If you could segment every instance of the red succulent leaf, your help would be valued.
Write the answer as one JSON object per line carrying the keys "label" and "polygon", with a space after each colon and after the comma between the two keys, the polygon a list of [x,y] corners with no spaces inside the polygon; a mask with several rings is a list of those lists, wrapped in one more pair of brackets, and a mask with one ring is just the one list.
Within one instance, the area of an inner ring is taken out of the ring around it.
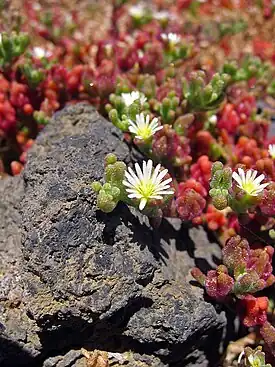
{"label": "red succulent leaf", "polygon": [[230,293],[234,285],[234,279],[228,275],[226,267],[222,266],[220,266],[215,270],[208,271],[205,282],[205,286],[207,294],[211,297],[221,301],[222,300]]}
{"label": "red succulent leaf", "polygon": [[268,299],[267,297],[260,297],[256,298],[252,295],[248,295],[243,298],[243,299],[239,301],[238,309],[240,317],[243,323],[246,327],[250,327],[259,325],[263,325],[266,322],[267,318]]}

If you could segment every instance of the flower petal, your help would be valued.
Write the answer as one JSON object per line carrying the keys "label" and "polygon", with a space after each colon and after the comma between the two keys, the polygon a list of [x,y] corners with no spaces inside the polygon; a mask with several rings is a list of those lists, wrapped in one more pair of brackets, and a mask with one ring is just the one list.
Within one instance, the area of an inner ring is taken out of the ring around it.
{"label": "flower petal", "polygon": [[151,180],[154,185],[156,183],[156,179],[160,170],[161,166],[159,163],[154,170]]}
{"label": "flower petal", "polygon": [[129,193],[137,193],[138,195],[139,191],[135,188],[126,188],[125,191]]}
{"label": "flower petal", "polygon": [[145,182],[149,182],[148,181],[151,177],[152,170],[153,166],[153,164],[152,160],[148,160],[147,165],[147,167],[145,162],[145,172],[143,169],[144,178]]}
{"label": "flower petal", "polygon": [[142,181],[144,178],[143,172],[142,172],[140,167],[138,163],[135,163],[135,167],[137,175],[140,181]]}
{"label": "flower petal", "polygon": [[134,188],[135,186],[129,182],[125,180],[122,181],[124,182],[122,182],[124,186],[131,188]]}
{"label": "flower petal", "polygon": [[133,125],[130,125],[129,127],[129,131],[134,134],[137,134],[138,132],[137,127]]}
{"label": "flower petal", "polygon": [[242,182],[241,178],[237,172],[233,172],[232,177],[239,185],[240,186],[242,186]]}
{"label": "flower petal", "polygon": [[128,181],[134,186],[135,186],[139,183],[139,179],[138,178],[131,168],[130,167],[128,168],[129,172],[125,171],[125,176]]}
{"label": "flower petal", "polygon": [[250,180],[252,175],[252,170],[248,170],[246,173],[246,182],[247,184]]}
{"label": "flower petal", "polygon": [[128,196],[130,199],[137,198],[137,199],[141,199],[142,197],[142,195],[141,194],[129,193]]}
{"label": "flower petal", "polygon": [[156,184],[159,184],[164,177],[168,172],[168,171],[169,170],[165,169],[161,171],[160,172],[157,177],[156,180]]}
{"label": "flower petal", "polygon": [[245,173],[243,169],[242,168],[238,168],[238,170],[241,180],[242,183],[240,184],[242,185],[246,182]]}
{"label": "flower petal", "polygon": [[160,200],[164,198],[160,195],[150,195],[151,200],[152,199],[156,199]]}
{"label": "flower petal", "polygon": [[162,182],[161,181],[161,185],[166,185],[171,182],[172,182],[172,178],[171,177],[167,179]]}
{"label": "flower petal", "polygon": [[262,182],[265,178],[265,176],[266,175],[262,174],[261,175],[257,177],[254,181],[255,184],[257,185],[261,183],[261,180]]}
{"label": "flower petal", "polygon": [[257,190],[258,192],[258,190],[263,191],[265,187],[266,187],[271,183],[269,182],[267,183],[265,183],[258,186]]}
{"label": "flower petal", "polygon": [[251,177],[251,179],[253,182],[256,177],[258,172],[255,170],[254,169]]}
{"label": "flower petal", "polygon": [[140,201],[139,205],[139,209],[142,210],[143,210],[146,205],[147,201],[147,199],[146,198],[142,198]]}

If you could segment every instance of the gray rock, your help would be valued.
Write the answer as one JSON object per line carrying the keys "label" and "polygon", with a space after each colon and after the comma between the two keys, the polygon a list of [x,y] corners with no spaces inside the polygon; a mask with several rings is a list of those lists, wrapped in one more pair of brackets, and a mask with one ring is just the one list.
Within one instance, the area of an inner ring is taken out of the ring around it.
{"label": "gray rock", "polygon": [[[131,152],[116,129],[87,105],[78,105],[67,108],[55,115],[50,125],[43,131],[29,155],[28,163],[23,174],[25,194],[21,204],[23,268],[20,275],[24,280],[23,300],[25,313],[33,325],[38,342],[32,349],[38,352],[40,362],[49,355],[43,366],[77,366],[77,362],[72,362],[72,358],[79,359],[77,354],[66,352],[83,347],[90,351],[97,349],[120,353],[132,351],[144,357],[144,366],[212,366],[217,360],[218,355],[208,356],[209,342],[213,351],[217,350],[226,320],[224,313],[218,314],[213,306],[203,300],[202,290],[189,284],[188,270],[197,252],[203,256],[203,251],[196,247],[198,238],[208,242],[204,232],[191,230],[188,236],[194,247],[190,250],[184,240],[172,243],[169,237],[178,238],[179,229],[165,221],[159,231],[152,231],[146,220],[122,204],[112,213],[107,215],[97,210],[94,195],[90,187],[91,181],[102,179],[104,155],[112,151],[128,164],[131,160]],[[23,327],[12,340],[24,340],[25,346],[30,330]],[[179,256],[182,261],[172,261],[182,252],[185,256]]]}
{"label": "gray rock", "polygon": [[30,365],[33,358],[39,354],[39,339],[37,334],[38,328],[33,320],[28,317],[24,301],[24,292],[22,272],[21,235],[21,217],[19,213],[20,202],[24,193],[24,186],[21,177],[9,178],[0,180],[0,285],[0,366],[11,366]]}
{"label": "gray rock", "polygon": [[66,355],[62,356],[52,357],[43,362],[43,367],[55,367],[53,366],[60,367],[74,366],[76,365],[74,364],[79,362],[79,360],[83,359],[83,356],[80,350],[70,350]]}
{"label": "gray rock", "polygon": [[[114,367],[118,367],[122,366],[129,367],[158,367],[163,366],[162,362],[158,358],[153,356],[141,355],[137,353],[132,353],[130,350],[129,352],[119,353],[103,352],[107,357],[111,366]],[[42,367],[89,367],[87,356],[84,356],[83,350],[72,350],[64,355],[49,358],[45,360]],[[94,352],[84,351],[88,354],[93,356]]]}

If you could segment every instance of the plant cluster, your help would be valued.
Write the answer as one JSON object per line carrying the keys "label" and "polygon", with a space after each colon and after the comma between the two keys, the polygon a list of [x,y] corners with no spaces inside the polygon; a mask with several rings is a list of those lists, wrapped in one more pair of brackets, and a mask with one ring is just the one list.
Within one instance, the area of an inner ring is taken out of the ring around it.
{"label": "plant cluster", "polygon": [[[275,9],[272,1],[228,0],[200,2],[195,0],[159,1],[135,4],[125,1],[113,0],[109,29],[104,29],[99,39],[87,34],[90,23],[81,17],[80,11],[68,13],[58,5],[50,12],[42,12],[38,2],[24,1],[25,13],[28,19],[20,21],[20,31],[1,34],[0,43],[0,172],[20,173],[26,160],[26,153],[37,134],[48,122],[53,113],[67,104],[87,101],[108,117],[117,129],[121,130],[125,140],[143,155],[144,161],[128,167],[111,154],[106,157],[104,182],[94,182],[92,186],[97,195],[97,205],[104,212],[110,213],[120,201],[139,210],[159,224],[163,217],[175,217],[194,225],[204,225],[217,234],[222,246],[222,264],[205,275],[197,268],[192,270],[193,277],[206,289],[207,296],[234,308],[245,326],[258,328],[266,344],[266,349],[275,359],[275,330],[271,318],[273,297],[269,289],[274,289],[273,260],[275,229],[275,142],[269,134],[272,113],[265,106],[268,102],[274,105],[275,87],[275,47],[269,32],[275,21]],[[246,349],[242,362],[246,365],[266,365],[261,350],[253,351]],[[32,43],[33,36],[39,38],[39,47]],[[257,13],[257,23],[253,20]]]}
{"label": "plant cluster", "polygon": [[239,362],[239,367],[272,367],[271,364],[266,364],[265,361],[265,355],[262,351],[262,347],[260,346],[253,350],[249,347],[246,347],[239,357],[238,363]]}

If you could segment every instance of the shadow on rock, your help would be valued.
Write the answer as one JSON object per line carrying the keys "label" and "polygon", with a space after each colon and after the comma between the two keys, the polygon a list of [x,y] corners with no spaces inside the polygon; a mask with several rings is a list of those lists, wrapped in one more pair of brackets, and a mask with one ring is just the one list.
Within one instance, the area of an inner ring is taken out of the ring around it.
{"label": "shadow on rock", "polygon": [[10,340],[4,336],[0,334],[0,340],[1,350],[5,351],[4,356],[1,352],[0,355],[0,363],[1,367],[13,367],[24,366],[33,367],[38,365],[37,359],[30,355],[24,348],[20,346],[15,342]]}
{"label": "shadow on rock", "polygon": [[[122,341],[125,337],[122,335],[130,319],[136,312],[142,308],[149,308],[152,304],[152,300],[144,297],[140,297],[128,301],[126,306],[117,311],[108,320],[100,320],[100,315],[90,315],[93,319],[93,323],[87,322],[80,317],[69,314],[63,316],[63,320],[54,316],[46,318],[40,321],[40,325],[43,331],[39,335],[44,351],[48,350],[48,355],[55,355],[56,352],[65,352],[69,349],[75,349],[83,347],[89,350],[99,349],[104,350],[109,350],[121,352],[132,349],[135,350],[134,346],[126,346]],[[48,324],[50,327],[46,328]]]}

